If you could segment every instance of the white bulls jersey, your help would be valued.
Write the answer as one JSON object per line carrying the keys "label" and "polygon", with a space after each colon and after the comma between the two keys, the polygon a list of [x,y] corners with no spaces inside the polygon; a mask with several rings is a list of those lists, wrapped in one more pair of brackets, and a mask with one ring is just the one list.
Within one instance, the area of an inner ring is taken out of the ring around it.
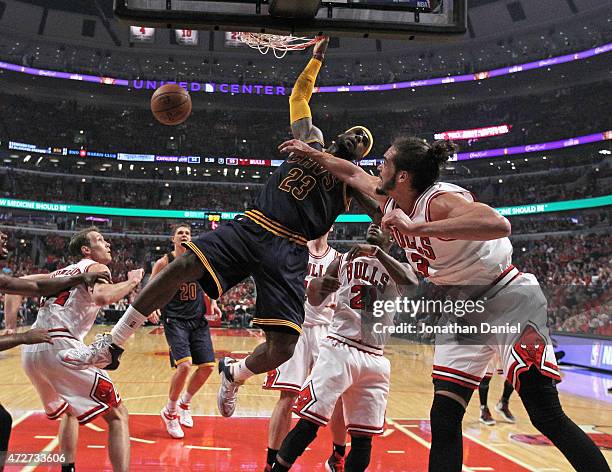
{"label": "white bulls jersey", "polygon": [[[90,330],[101,307],[95,303],[89,290],[83,283],[56,295],[45,299],[39,310],[36,322],[32,327],[48,329],[67,329],[71,335],[82,342],[85,336]],[[88,268],[97,262],[89,259],[83,259],[77,263],[51,273],[51,278],[60,277],[66,277],[87,272]],[[39,344],[26,347],[31,350],[34,346],[42,347],[53,346],[48,344]]]}
{"label": "white bulls jersey", "polygon": [[[384,267],[376,257],[357,257],[348,263],[346,255],[342,255],[339,272],[340,287],[337,292],[337,303],[329,333],[332,338],[337,334],[343,338],[359,342],[363,344],[381,349],[384,345],[388,335],[377,334],[381,326],[393,326],[395,311],[380,310],[383,312],[378,314],[373,308],[375,301],[393,300],[401,295],[398,286]],[[379,329],[374,330],[374,325],[378,323]]]}
{"label": "white bulls jersey", "polygon": [[[474,241],[434,238],[403,235],[393,228],[393,236],[398,245],[404,249],[408,260],[414,269],[433,283],[439,285],[488,285],[495,281],[511,267],[512,245],[507,237],[486,241]],[[436,182],[418,197],[411,212],[405,211],[413,222],[431,222],[429,206],[432,200],[445,193],[457,193],[470,202],[475,201],[470,191],[456,185],[442,182]],[[391,197],[384,206],[383,213],[387,214],[398,206]]]}
{"label": "white bulls jersey", "polygon": [[[317,325],[330,325],[333,313],[333,305],[336,294],[330,294],[320,306],[312,306],[307,300],[304,305],[305,313],[305,319],[303,326],[307,327]],[[341,255],[338,251],[328,246],[327,250],[322,256],[316,256],[309,252],[308,271],[305,280],[307,285],[314,278],[324,276],[328,267],[335,259]]]}

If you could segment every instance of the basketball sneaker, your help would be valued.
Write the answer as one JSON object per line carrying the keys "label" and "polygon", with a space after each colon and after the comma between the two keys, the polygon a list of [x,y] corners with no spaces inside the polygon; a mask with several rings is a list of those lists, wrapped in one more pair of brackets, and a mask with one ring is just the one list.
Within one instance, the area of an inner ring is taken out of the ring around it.
{"label": "basketball sneaker", "polygon": [[499,401],[495,407],[495,411],[499,412],[502,416],[506,422],[514,424],[516,423],[516,419],[510,411],[509,408],[508,403],[500,402]]}
{"label": "basketball sneaker", "polygon": [[165,425],[168,433],[172,438],[179,439],[184,438],[184,433],[180,425],[179,420],[179,415],[175,413],[173,414],[167,411],[166,406],[160,411],[160,415]]}
{"label": "basketball sneaker", "polygon": [[496,424],[496,422],[494,418],[493,418],[489,409],[487,406],[482,406],[480,407],[481,411],[479,419],[480,422],[488,426],[492,426]]}
{"label": "basketball sneaker", "polygon": [[74,370],[83,370],[92,367],[96,367],[107,370],[116,370],[120,364],[120,359],[125,349],[123,349],[112,342],[112,336],[109,332],[96,335],[95,341],[92,344],[59,351],[57,355],[61,363],[65,366]]}
{"label": "basketball sneaker", "polygon": [[224,357],[219,362],[218,370],[221,378],[221,384],[217,396],[217,406],[222,416],[229,417],[233,415],[236,407],[238,389],[243,382],[235,382],[229,366],[237,361],[229,357]]}
{"label": "basketball sneaker", "polygon": [[325,472],[344,472],[345,468],[345,459],[336,452],[333,452],[329,459],[325,462]]}
{"label": "basketball sneaker", "polygon": [[178,412],[181,425],[189,428],[193,428],[193,420],[191,412],[190,405],[179,401],[178,406]]}

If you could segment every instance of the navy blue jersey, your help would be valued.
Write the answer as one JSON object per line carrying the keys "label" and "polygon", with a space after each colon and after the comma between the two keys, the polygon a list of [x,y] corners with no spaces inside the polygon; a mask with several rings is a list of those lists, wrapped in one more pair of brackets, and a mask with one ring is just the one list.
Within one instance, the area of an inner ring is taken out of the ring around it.
{"label": "navy blue jersey", "polygon": [[[163,321],[168,318],[188,320],[200,317],[204,317],[206,309],[206,305],[204,299],[204,293],[200,285],[196,281],[182,284],[177,292],[169,303],[161,309],[162,317]],[[171,263],[175,258],[171,252],[166,255]]]}
{"label": "navy blue jersey", "polygon": [[[252,210],[258,211],[270,219],[307,240],[317,239],[328,231],[339,215],[346,211],[348,205],[347,190],[345,185],[320,165],[308,158],[290,155],[286,160],[269,178]],[[318,150],[322,149],[321,143],[315,142],[308,145]],[[258,214],[247,211],[247,216],[256,218]],[[273,226],[270,221],[262,221]]]}

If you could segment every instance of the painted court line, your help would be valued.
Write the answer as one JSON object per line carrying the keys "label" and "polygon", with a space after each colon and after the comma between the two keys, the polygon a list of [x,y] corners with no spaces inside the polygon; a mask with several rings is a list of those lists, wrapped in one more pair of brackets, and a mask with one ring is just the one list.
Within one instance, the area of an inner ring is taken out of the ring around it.
{"label": "painted court line", "polygon": [[34,435],[35,439],[55,439],[58,437],[55,435]]}
{"label": "painted court line", "polygon": [[206,450],[215,451],[231,451],[232,449],[230,448],[216,447],[200,446],[186,445],[185,448],[190,449]]}
{"label": "painted court line", "polygon": [[134,437],[130,437],[130,440],[136,442],[148,444],[154,444],[157,442],[155,441],[142,439]]}
{"label": "painted court line", "polygon": [[84,426],[94,431],[99,432],[104,432],[105,430],[92,423],[88,423]]}
{"label": "painted court line", "polygon": [[507,453],[502,451],[497,448],[487,444],[480,440],[468,434],[464,433],[463,432],[463,436],[480,445],[518,465],[530,471],[535,471],[535,468],[516,458]]}
{"label": "painted court line", "polygon": [[[431,449],[431,443],[420,437],[414,433],[403,426],[397,423],[393,420],[387,417],[387,423],[392,425],[398,430],[402,432],[420,444],[428,449]],[[470,472],[474,469],[469,468],[462,464],[462,472]]]}
{"label": "painted court line", "polygon": [[[40,452],[49,452],[53,450],[58,446],[59,442],[60,441],[56,438],[55,438],[46,445]],[[21,472],[30,472],[35,470],[40,464],[35,465],[27,466],[21,469]]]}
{"label": "painted court line", "polygon": [[30,416],[36,411],[29,411],[25,413],[16,420],[12,422],[12,428],[14,428]]}

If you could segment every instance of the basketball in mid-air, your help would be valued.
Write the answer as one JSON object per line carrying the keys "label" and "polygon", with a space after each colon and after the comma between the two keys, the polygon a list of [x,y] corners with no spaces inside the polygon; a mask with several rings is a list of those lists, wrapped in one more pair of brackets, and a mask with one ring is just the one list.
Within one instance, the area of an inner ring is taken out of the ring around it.
{"label": "basketball in mid-air", "polygon": [[151,98],[151,110],[156,119],[161,123],[165,125],[177,125],[185,122],[191,113],[192,109],[192,103],[189,93],[182,87],[177,84],[164,84],[155,91]]}

